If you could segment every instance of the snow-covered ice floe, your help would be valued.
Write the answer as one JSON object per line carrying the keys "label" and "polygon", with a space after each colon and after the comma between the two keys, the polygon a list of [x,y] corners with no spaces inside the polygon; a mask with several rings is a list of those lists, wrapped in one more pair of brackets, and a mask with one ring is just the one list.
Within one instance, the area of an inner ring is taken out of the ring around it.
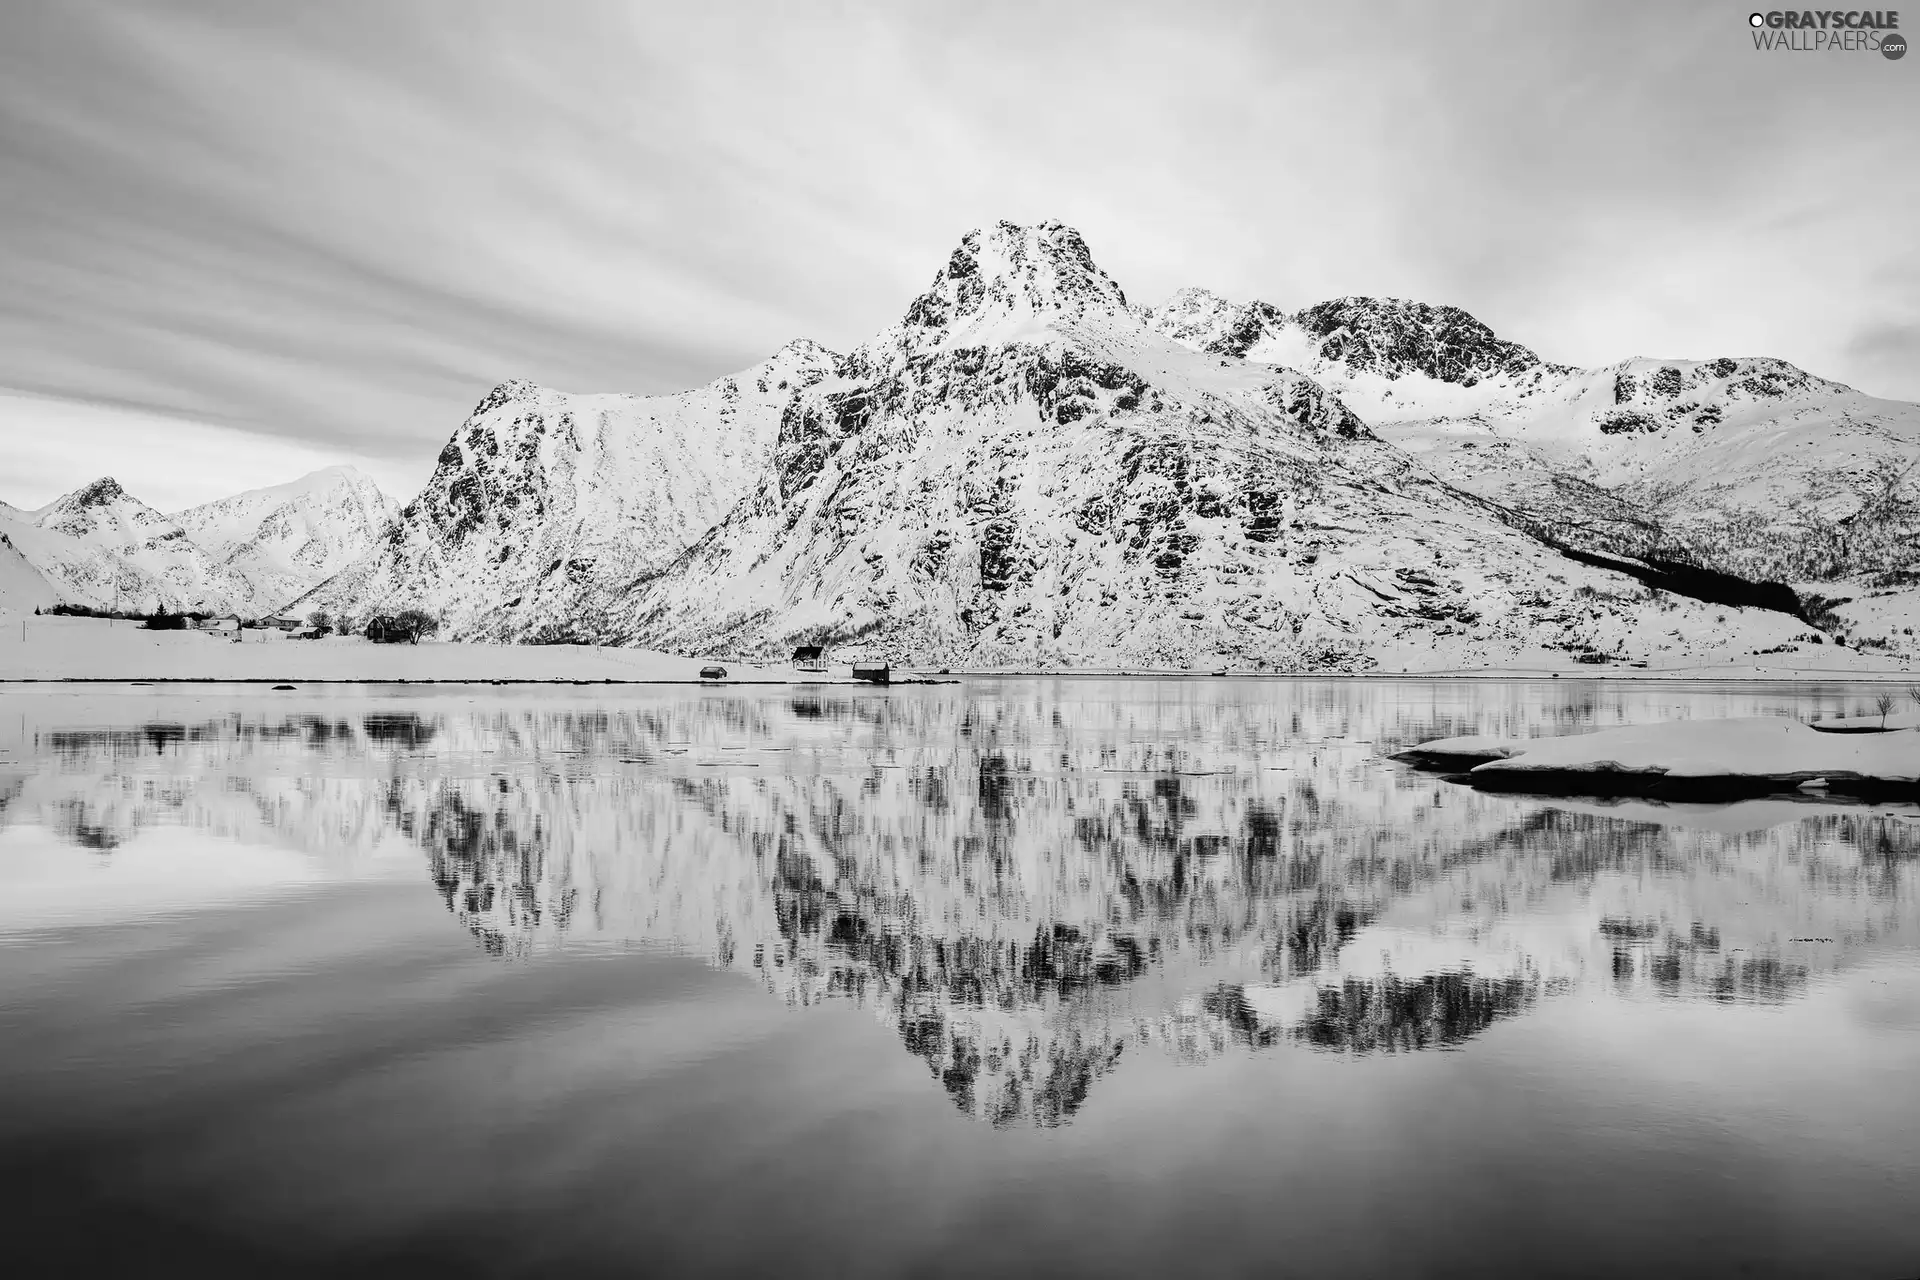
{"label": "snow-covered ice floe", "polygon": [[1589,794],[1627,794],[1699,798],[1767,794],[1818,784],[1834,793],[1873,796],[1920,796],[1920,728],[1895,728],[1873,734],[1834,734],[1783,717],[1689,720],[1613,728],[1567,736],[1520,739],[1474,736],[1429,740],[1399,753],[1396,758],[1432,768],[1468,768],[1462,779],[1478,789]]}

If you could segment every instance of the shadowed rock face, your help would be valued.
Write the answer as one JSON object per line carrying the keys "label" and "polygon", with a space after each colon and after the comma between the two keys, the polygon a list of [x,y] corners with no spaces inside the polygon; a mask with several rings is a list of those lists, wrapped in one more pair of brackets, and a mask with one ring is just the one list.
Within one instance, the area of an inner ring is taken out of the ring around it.
{"label": "shadowed rock face", "polygon": [[1237,304],[1202,289],[1184,289],[1143,316],[1155,331],[1208,353],[1236,358],[1276,359],[1282,351],[1308,371],[1333,370],[1343,375],[1372,374],[1391,381],[1417,374],[1439,382],[1472,387],[1483,379],[1532,373],[1567,374],[1571,369],[1543,361],[1530,349],[1495,335],[1489,327],[1462,309],[1402,299],[1352,296],[1329,300],[1289,313],[1263,301]]}
{"label": "shadowed rock face", "polygon": [[78,510],[88,507],[107,505],[126,496],[124,490],[113,477],[104,477],[78,489],[60,501],[60,507]]}
{"label": "shadowed rock face", "polygon": [[[963,1114],[998,1126],[1061,1124],[1098,1097],[1098,1082],[1145,1052],[1202,1060],[1233,1052],[1393,1053],[1460,1047],[1566,991],[1730,1002],[1791,1000],[1835,954],[1795,950],[1784,939],[1886,932],[1914,919],[1920,828],[1906,813],[1813,806],[1733,835],[1652,820],[1658,808],[1530,802],[1460,790],[1378,758],[1375,744],[1426,736],[1437,727],[1367,690],[1275,709],[1241,701],[1003,696],[940,690],[918,695],[688,696],[621,711],[435,710],[429,704],[323,715],[272,714],[43,733],[42,769],[14,783],[0,823],[34,822],[105,858],[162,822],[257,840],[263,833],[331,857],[401,838],[423,850],[426,878],[484,951],[507,960],[562,946],[659,944],[702,956],[795,1005],[847,999],[872,1009]],[[1510,925],[1534,909],[1562,930],[1549,945]]]}
{"label": "shadowed rock face", "polygon": [[1390,379],[1417,372],[1441,382],[1461,383],[1499,374],[1518,375],[1544,364],[1530,349],[1497,337],[1486,325],[1459,308],[1388,298],[1346,297],[1317,304],[1298,312],[1293,321],[1318,341],[1319,355],[1357,372],[1378,373]]}

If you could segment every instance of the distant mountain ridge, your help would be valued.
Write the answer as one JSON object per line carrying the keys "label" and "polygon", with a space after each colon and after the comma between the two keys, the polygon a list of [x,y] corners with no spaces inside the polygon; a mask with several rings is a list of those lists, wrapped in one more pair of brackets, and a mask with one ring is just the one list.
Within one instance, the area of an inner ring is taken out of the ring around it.
{"label": "distant mountain ridge", "polygon": [[1556,364],[1501,338],[1464,312],[1396,299],[1344,298],[1287,314],[1266,303],[1235,304],[1203,290],[1185,290],[1147,316],[1154,329],[1196,349],[1299,369],[1339,395],[1375,430],[1454,485],[1520,510],[1541,523],[1596,540],[1607,550],[1684,556],[1750,576],[1797,580],[1865,573],[1884,578],[1913,573],[1914,503],[1920,494],[1910,470],[1920,458],[1920,406],[1872,398],[1774,358],[1632,359],[1591,370]]}
{"label": "distant mountain ridge", "polygon": [[107,608],[150,610],[164,608],[252,609],[255,592],[245,579],[189,539],[180,524],[129,495],[115,480],[108,476],[88,484],[37,510],[7,518],[3,531],[64,602]]}
{"label": "distant mountain ridge", "polygon": [[3,603],[10,608],[43,607],[56,603],[125,610],[200,610],[256,616],[271,612],[362,556],[398,509],[367,477],[350,467],[331,467],[281,486],[252,490],[168,516],[133,497],[111,476],[96,480],[35,511],[0,506],[0,532],[47,589],[29,605],[13,603],[11,590]]}

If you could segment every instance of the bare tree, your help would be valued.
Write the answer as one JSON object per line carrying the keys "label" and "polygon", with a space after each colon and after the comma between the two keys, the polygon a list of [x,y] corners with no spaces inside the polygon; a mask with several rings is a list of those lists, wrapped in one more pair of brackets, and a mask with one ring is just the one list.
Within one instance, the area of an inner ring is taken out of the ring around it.
{"label": "bare tree", "polygon": [[417,644],[422,636],[438,633],[439,625],[438,619],[418,609],[409,609],[401,612],[393,621],[395,627],[409,644]]}
{"label": "bare tree", "polygon": [[1885,729],[1887,717],[1896,704],[1896,699],[1892,694],[1883,692],[1876,699],[1874,704],[1880,714],[1882,721],[1882,728]]}

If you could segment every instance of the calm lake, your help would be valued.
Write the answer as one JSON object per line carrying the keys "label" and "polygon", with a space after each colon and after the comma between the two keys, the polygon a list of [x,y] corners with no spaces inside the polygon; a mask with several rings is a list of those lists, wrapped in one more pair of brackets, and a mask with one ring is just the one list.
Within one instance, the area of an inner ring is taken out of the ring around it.
{"label": "calm lake", "polygon": [[1863,687],[1592,682],[1028,679],[882,688],[8,688],[0,706],[0,1205],[11,1273],[677,1275],[1916,1276],[1920,1253],[1920,810],[1790,799],[1694,806],[1481,794],[1383,757],[1422,739],[1462,733],[1535,734],[1669,718],[1865,710]]}

